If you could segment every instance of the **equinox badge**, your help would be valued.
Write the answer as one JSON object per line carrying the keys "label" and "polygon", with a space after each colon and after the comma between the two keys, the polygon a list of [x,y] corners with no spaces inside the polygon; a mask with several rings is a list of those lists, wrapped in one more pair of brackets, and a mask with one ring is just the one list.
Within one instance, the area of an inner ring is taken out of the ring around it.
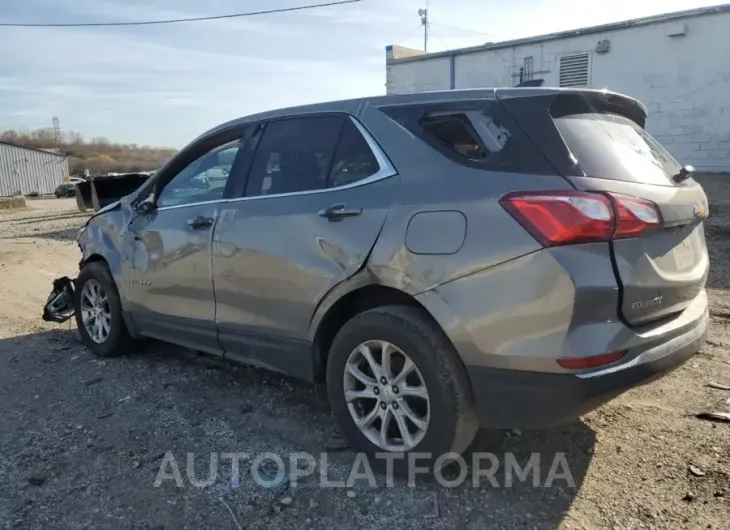
{"label": "equinox badge", "polygon": [[661,305],[663,300],[661,295],[657,297],[647,300],[636,302],[631,305],[632,309],[641,309]]}

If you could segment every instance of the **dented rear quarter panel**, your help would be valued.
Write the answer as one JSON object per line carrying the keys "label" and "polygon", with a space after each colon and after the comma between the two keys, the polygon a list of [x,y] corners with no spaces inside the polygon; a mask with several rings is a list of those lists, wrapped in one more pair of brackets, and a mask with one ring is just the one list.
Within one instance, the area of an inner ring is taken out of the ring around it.
{"label": "dented rear quarter panel", "polygon": [[[559,175],[540,175],[487,171],[459,164],[426,144],[374,105],[362,110],[360,118],[389,158],[400,175],[401,183],[382,231],[367,265],[379,283],[414,295],[543,248],[498,202],[501,197],[511,191],[542,189],[569,190],[572,186]],[[417,231],[430,234],[429,252],[423,253],[413,252],[406,247],[411,222],[420,213],[458,212],[465,217],[463,242],[456,250],[452,243],[454,223],[444,224],[440,215],[426,216]]]}

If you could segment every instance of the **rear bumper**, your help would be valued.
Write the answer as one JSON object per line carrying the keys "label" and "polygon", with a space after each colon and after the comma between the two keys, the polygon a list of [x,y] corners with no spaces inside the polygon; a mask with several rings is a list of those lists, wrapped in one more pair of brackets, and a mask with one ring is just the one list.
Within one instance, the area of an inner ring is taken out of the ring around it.
{"label": "rear bumper", "polygon": [[630,389],[653,381],[679,367],[703,347],[709,321],[709,313],[705,312],[692,329],[642,352],[623,364],[597,371],[578,374],[544,373],[474,366],[467,366],[482,426],[501,428],[545,428],[570,422]]}

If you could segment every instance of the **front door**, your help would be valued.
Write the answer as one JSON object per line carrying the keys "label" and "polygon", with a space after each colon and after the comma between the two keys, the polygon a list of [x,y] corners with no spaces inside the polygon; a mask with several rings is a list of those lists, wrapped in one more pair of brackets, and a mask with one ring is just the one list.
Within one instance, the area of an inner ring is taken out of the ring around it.
{"label": "front door", "polygon": [[154,204],[149,213],[134,217],[128,227],[133,247],[131,267],[126,268],[131,309],[135,322],[142,334],[213,353],[220,353],[215,324],[215,299],[213,291],[211,264],[211,238],[225,195],[226,185],[240,146],[240,138],[210,150],[167,178],[167,182],[150,190],[150,196],[143,200]]}
{"label": "front door", "polygon": [[257,133],[258,144],[253,155],[243,198],[232,200],[224,206],[214,233],[213,268],[220,342],[227,355],[305,378],[311,376],[311,345],[307,342],[309,325],[316,306],[334,286],[353,275],[362,267],[377,239],[394,196],[398,178],[389,162],[359,123],[346,114],[291,118],[270,122]]}

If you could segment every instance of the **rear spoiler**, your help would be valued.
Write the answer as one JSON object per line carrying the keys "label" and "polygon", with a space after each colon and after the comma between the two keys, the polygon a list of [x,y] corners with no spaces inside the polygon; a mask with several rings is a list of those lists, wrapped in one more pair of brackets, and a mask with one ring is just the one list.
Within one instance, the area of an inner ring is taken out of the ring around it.
{"label": "rear spoiler", "polygon": [[[498,99],[505,104],[512,99],[528,98],[542,100],[542,107],[550,109],[551,116],[558,117],[562,115],[586,112],[603,112],[621,115],[633,121],[643,128],[647,117],[647,109],[641,102],[629,96],[622,94],[605,90],[550,88],[537,88],[522,87],[510,89],[496,89],[495,92]],[[527,103],[527,99],[521,103]]]}

